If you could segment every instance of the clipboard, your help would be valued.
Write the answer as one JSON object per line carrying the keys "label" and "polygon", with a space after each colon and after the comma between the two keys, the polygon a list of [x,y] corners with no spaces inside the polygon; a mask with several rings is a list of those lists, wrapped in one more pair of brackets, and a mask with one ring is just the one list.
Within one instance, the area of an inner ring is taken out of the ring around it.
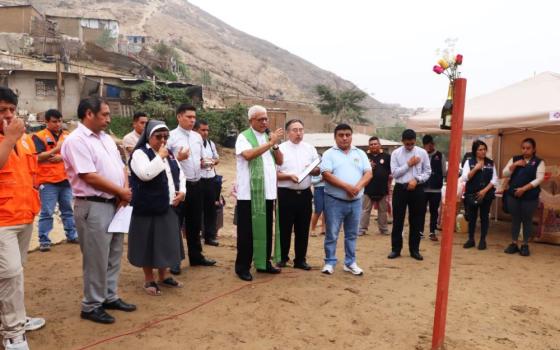
{"label": "clipboard", "polygon": [[298,184],[302,182],[310,173],[315,168],[320,164],[321,160],[322,159],[318,158],[305,168],[304,171],[297,175],[298,180]]}

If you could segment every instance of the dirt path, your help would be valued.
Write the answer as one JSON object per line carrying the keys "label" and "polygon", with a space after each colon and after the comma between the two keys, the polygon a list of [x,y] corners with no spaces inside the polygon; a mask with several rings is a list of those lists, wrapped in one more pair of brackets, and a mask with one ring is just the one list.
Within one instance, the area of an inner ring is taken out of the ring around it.
{"label": "dirt path", "polygon": [[[138,305],[139,310],[133,313],[111,312],[118,320],[113,326],[99,325],[79,318],[82,282],[81,257],[78,245],[59,244],[49,253],[31,252],[25,272],[27,309],[29,314],[46,317],[48,322],[44,329],[29,334],[31,349],[84,349],[85,345],[142,328],[158,320],[162,321],[142,331],[99,344],[91,349],[415,349],[430,349],[439,244],[425,240],[421,242],[421,251],[425,258],[424,262],[417,262],[406,255],[397,260],[386,260],[390,247],[390,237],[377,235],[374,227],[368,235],[359,238],[357,255],[358,262],[365,272],[364,277],[355,277],[343,272],[339,263],[333,276],[324,276],[319,271],[323,259],[322,237],[310,238],[309,261],[315,270],[308,272],[286,268],[276,278],[257,273],[253,284],[241,282],[233,272],[235,253],[234,226],[230,224],[233,204],[230,199],[226,213],[226,229],[221,232],[220,247],[205,247],[205,254],[219,261],[215,268],[188,267],[180,277],[186,285],[181,291],[164,289],[161,297],[149,297],[141,290],[142,272],[127,263],[125,254],[119,287],[122,298]],[[509,256],[501,252],[507,243],[507,223],[492,223],[488,251],[463,250],[464,235],[456,234],[447,330],[447,349],[560,349],[560,272],[559,268],[560,247],[533,243],[531,257]],[[221,171],[228,180],[226,187],[228,193],[234,173],[234,159],[229,153],[222,162]],[[339,242],[338,258],[343,258],[342,242]]]}

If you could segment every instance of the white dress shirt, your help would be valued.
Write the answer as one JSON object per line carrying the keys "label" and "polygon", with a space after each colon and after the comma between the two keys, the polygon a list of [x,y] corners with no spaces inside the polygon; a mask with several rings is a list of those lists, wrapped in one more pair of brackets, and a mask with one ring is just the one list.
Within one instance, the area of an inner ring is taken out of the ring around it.
{"label": "white dress shirt", "polygon": [[127,148],[134,148],[138,142],[141,135],[139,134],[134,130],[133,131],[124,136],[122,140],[122,144],[125,150],[126,159],[127,163],[129,159],[131,155]]}
{"label": "white dress shirt", "polygon": [[[425,183],[429,178],[431,174],[431,169],[430,160],[427,152],[422,148],[415,146],[412,150],[408,151],[403,145],[391,153],[391,170],[392,176],[395,180],[396,183],[407,184],[415,178],[419,184]],[[406,163],[414,156],[420,157],[421,161],[417,164],[411,167]]]}
{"label": "white dress shirt", "polygon": [[[162,159],[156,151],[156,157],[150,161],[144,151],[138,149],[132,153],[131,167],[138,178],[143,181],[149,181],[153,179],[163,171],[167,172],[166,173],[170,199],[169,200],[170,204],[172,204],[175,193],[175,187],[173,178],[169,164],[167,159]],[[179,192],[186,193],[185,175],[179,166],[180,175],[179,182]],[[146,144],[146,148],[150,149],[149,144]]]}
{"label": "white dress shirt", "polygon": [[[203,145],[202,156],[203,158],[207,158],[215,160],[219,159],[219,156],[214,143],[210,140],[207,140],[206,147],[204,145],[204,139],[203,141]],[[216,176],[216,172],[213,166],[211,168],[203,169],[201,169],[201,177],[204,178],[213,178]]]}
{"label": "white dress shirt", "polygon": [[190,154],[188,158],[179,162],[182,169],[185,174],[187,181],[198,181],[201,177],[201,165],[203,142],[200,134],[194,131],[184,129],[179,126],[170,132],[170,137],[167,143],[167,147],[177,159],[180,149],[190,149]]}
{"label": "white dress shirt", "polygon": [[[302,141],[299,144],[295,144],[288,140],[279,146],[283,156],[283,164],[278,166],[277,167],[277,171],[286,174],[297,175],[304,171],[312,162],[319,158],[317,151],[312,145]],[[290,180],[278,180],[278,187],[299,190],[308,189],[311,185],[311,176],[307,176],[301,183],[295,183]]]}
{"label": "white dress shirt", "polygon": [[[236,182],[237,186],[237,200],[251,200],[250,173],[250,169],[249,162],[240,153],[253,148],[247,139],[243,134],[239,134],[236,143],[235,148],[237,168],[237,178]],[[270,149],[263,154],[262,154],[264,173],[264,187],[266,200],[272,200],[276,199],[277,193],[277,182],[275,162]],[[265,134],[257,132],[253,129],[255,135],[258,143],[260,145],[267,143]]]}

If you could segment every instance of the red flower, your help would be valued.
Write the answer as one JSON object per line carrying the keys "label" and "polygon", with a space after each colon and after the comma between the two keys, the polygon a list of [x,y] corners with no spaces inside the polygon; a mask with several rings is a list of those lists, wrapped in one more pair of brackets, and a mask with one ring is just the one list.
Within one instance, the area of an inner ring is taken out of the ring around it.
{"label": "red flower", "polygon": [[442,74],[444,72],[444,68],[440,67],[442,66],[436,65],[433,67],[433,71],[438,74]]}
{"label": "red flower", "polygon": [[459,54],[457,54],[455,60],[456,65],[461,65],[463,60],[463,55]]}

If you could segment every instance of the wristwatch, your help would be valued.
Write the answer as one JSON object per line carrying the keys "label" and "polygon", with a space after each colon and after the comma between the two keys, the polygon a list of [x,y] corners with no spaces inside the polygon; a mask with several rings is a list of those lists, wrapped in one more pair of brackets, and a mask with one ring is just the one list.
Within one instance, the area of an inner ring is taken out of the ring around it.
{"label": "wristwatch", "polygon": [[272,148],[274,151],[278,150],[279,148],[280,147],[276,144],[274,144]]}

